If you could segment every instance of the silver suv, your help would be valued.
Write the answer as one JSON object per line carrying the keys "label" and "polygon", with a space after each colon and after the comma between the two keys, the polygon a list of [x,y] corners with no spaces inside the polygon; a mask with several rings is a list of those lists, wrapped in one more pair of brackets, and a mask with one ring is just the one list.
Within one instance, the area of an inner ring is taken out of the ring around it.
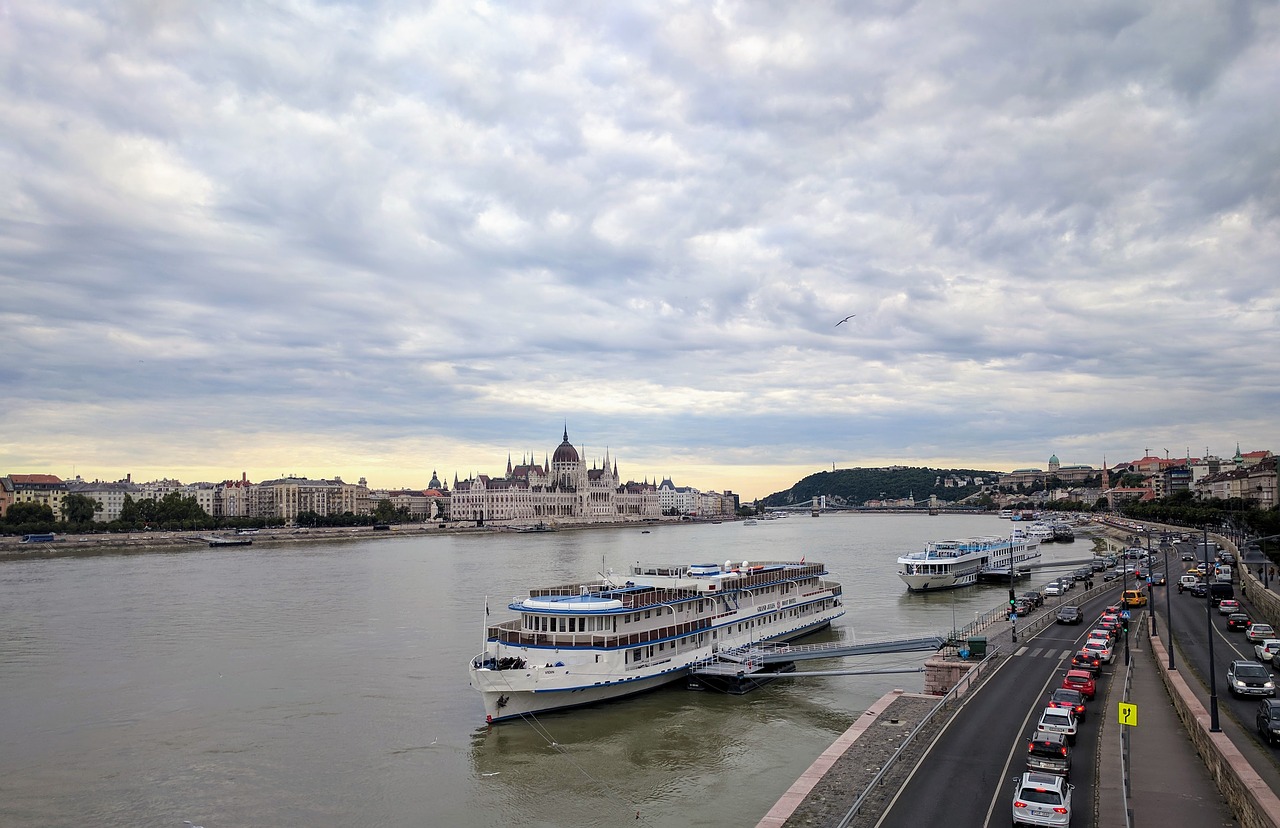
{"label": "silver suv", "polygon": [[1036,726],[1037,731],[1044,731],[1055,732],[1063,735],[1069,744],[1074,744],[1077,732],[1077,722],[1072,712],[1065,708],[1045,708]]}
{"label": "silver suv", "polygon": [[1227,679],[1228,687],[1232,695],[1239,697],[1248,696],[1256,696],[1271,697],[1275,695],[1275,688],[1272,674],[1265,666],[1246,660],[1232,661],[1227,673]]}
{"label": "silver suv", "polygon": [[1021,825],[1044,826],[1069,826],[1071,817],[1071,793],[1073,788],[1064,777],[1046,773],[1028,772],[1016,779],[1012,807],[1012,822],[1015,827]]}

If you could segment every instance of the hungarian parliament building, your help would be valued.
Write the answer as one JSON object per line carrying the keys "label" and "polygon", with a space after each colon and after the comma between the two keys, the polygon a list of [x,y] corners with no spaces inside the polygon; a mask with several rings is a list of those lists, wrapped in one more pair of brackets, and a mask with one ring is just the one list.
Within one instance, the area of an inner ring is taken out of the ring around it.
{"label": "hungarian parliament building", "polygon": [[468,480],[454,480],[448,520],[476,523],[478,527],[492,523],[546,523],[604,523],[652,520],[675,514],[733,514],[737,506],[736,497],[729,491],[721,495],[675,485],[669,480],[658,482],[622,482],[617,461],[606,454],[599,466],[588,467],[570,443],[567,428],[555,452],[539,466],[529,458],[516,467],[507,458],[507,474],[501,477],[478,475]]}
{"label": "hungarian parliament building", "polygon": [[666,479],[661,485],[652,483],[621,482],[616,461],[606,455],[599,467],[588,468],[569,440],[566,427],[561,443],[548,460],[539,466],[529,458],[514,467],[509,458],[505,476],[496,479],[484,474],[454,483],[450,506],[450,520],[474,523],[478,525],[521,523],[607,523],[661,518],[665,510],[680,509],[684,504],[676,505],[676,488]]}

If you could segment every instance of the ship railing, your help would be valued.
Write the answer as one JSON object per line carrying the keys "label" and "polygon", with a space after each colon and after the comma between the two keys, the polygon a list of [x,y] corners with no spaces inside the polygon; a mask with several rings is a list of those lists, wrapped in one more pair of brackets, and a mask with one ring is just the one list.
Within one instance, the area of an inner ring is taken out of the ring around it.
{"label": "ship railing", "polygon": [[674,638],[709,629],[711,625],[710,619],[700,619],[689,622],[623,634],[601,632],[553,633],[521,629],[519,620],[512,620],[488,627],[488,637],[508,645],[523,646],[580,648],[613,648],[635,646],[660,640]]}

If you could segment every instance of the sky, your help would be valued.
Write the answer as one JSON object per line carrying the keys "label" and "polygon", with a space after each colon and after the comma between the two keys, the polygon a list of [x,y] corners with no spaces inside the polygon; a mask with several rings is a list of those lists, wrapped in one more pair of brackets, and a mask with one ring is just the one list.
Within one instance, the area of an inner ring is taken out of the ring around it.
{"label": "sky", "polygon": [[261,480],[297,473],[400,488],[505,471],[507,459],[543,461],[567,434],[588,462],[616,461],[621,475],[761,498],[821,469],[897,464],[1000,470],[1159,456],[1275,449],[1280,393],[1280,7],[1274,2],[660,2],[28,2],[0,1],[0,394],[0,471],[98,479]]}

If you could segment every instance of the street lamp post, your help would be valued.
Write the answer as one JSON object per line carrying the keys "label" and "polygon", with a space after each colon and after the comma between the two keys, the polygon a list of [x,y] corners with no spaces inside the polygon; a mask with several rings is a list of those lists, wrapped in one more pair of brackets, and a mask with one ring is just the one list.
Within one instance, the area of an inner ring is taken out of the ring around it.
{"label": "street lamp post", "polygon": [[1212,591],[1209,576],[1211,569],[1207,536],[1207,527],[1203,527],[1203,543],[1206,586],[1206,622],[1208,642],[1208,651],[1210,682],[1210,715],[1211,719],[1210,732],[1221,732],[1219,717],[1218,702],[1216,692],[1216,669],[1214,657],[1214,642],[1212,618]]}
{"label": "street lamp post", "polygon": [[1171,604],[1169,579],[1168,554],[1170,544],[1167,540],[1162,543],[1164,573],[1166,581],[1165,587],[1166,603],[1166,615],[1167,639],[1165,643],[1168,654],[1168,668],[1171,672],[1176,669],[1174,664]]}
{"label": "street lamp post", "polygon": [[[1126,547],[1122,554],[1122,560],[1121,564],[1122,572],[1122,612],[1126,615],[1131,615],[1130,605],[1126,598],[1127,586],[1127,579],[1129,566],[1127,562],[1129,559],[1129,547]],[[1125,663],[1127,667],[1130,663],[1129,632],[1129,621],[1125,620],[1123,624],[1125,643]]]}
{"label": "street lamp post", "polygon": [[1154,591],[1155,583],[1154,574],[1152,570],[1151,539],[1151,532],[1149,528],[1146,537],[1147,547],[1147,573],[1149,604],[1149,614],[1151,619],[1153,636],[1158,636],[1157,622],[1157,618],[1155,610],[1155,595]]}

